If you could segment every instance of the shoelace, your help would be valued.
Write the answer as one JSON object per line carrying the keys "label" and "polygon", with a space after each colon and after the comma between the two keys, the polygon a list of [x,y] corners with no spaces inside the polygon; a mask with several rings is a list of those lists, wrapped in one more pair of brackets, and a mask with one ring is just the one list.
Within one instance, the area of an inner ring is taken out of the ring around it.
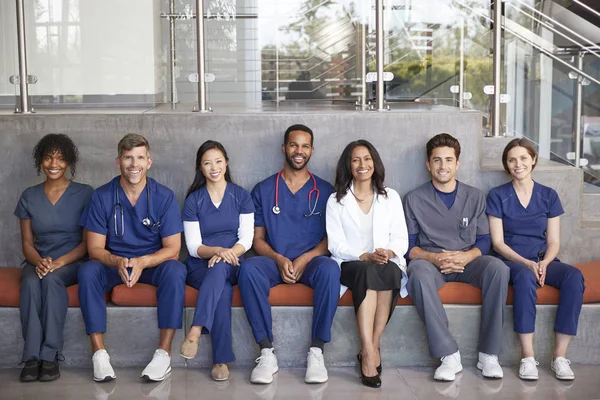
{"label": "shoelace", "polygon": [[316,365],[317,366],[324,366],[324,361],[323,357],[319,357],[318,355],[311,353],[310,353],[307,359],[307,364],[310,366]]}
{"label": "shoelace", "polygon": [[522,363],[533,364],[536,366],[539,366],[539,362],[536,360],[526,360],[522,361]]}
{"label": "shoelace", "polygon": [[556,369],[561,372],[565,372],[569,367],[570,369],[569,365],[571,364],[571,361],[565,358],[563,358],[559,360],[555,360]]}
{"label": "shoelace", "polygon": [[257,367],[260,366],[264,366],[267,364],[267,360],[268,356],[264,355],[262,355],[255,359],[255,363],[257,363]]}
{"label": "shoelace", "polygon": [[482,362],[491,361],[496,361],[497,363],[497,356],[484,353],[480,353],[482,354]]}

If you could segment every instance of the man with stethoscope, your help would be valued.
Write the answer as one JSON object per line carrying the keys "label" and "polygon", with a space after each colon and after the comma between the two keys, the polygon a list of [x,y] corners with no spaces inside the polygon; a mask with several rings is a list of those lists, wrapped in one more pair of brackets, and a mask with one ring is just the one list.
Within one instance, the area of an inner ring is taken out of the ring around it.
{"label": "man with stethoscope", "polygon": [[253,247],[258,256],[247,259],[240,265],[238,282],[244,307],[255,339],[262,351],[250,379],[252,383],[271,383],[278,366],[273,346],[272,319],[268,298],[271,287],[285,283],[301,283],[314,289],[313,307],[312,340],[308,354],[305,381],[309,383],[324,383],[329,378],[324,364],[323,351],[324,343],[331,341],[331,326],[337,307],[340,288],[340,268],[328,255],[325,225],[325,212],[327,200],[333,191],[332,185],[309,172],[307,166],[313,150],[313,134],[310,128],[303,125],[293,125],[285,132],[282,150],[286,162],[282,170],[256,185],[252,191],[252,196],[256,209]]}
{"label": "man with stethoscope", "polygon": [[[147,139],[137,134],[128,134],[119,141],[117,163],[122,174],[96,190],[82,216],[80,224],[87,230],[87,244],[90,261],[82,265],[79,271],[79,297],[87,333],[90,337],[93,355],[94,380],[100,382],[112,380],[116,377],[103,342],[103,334],[106,330],[106,308],[104,294],[120,284],[132,287],[138,282],[157,286],[157,310],[160,333],[160,343],[151,361],[140,376],[149,381],[162,381],[170,371],[170,351],[175,330],[181,328],[182,322],[185,288],[186,268],[178,259],[183,228],[178,204],[172,191],[145,175],[152,165]],[[131,337],[131,345],[135,345],[135,337]]]}

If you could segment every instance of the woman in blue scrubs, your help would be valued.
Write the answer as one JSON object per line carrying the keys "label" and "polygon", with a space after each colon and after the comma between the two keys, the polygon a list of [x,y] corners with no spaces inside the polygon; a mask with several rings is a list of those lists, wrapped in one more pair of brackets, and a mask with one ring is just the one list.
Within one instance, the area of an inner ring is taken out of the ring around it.
{"label": "woman in blue scrubs", "polygon": [[[21,196],[14,213],[20,220],[22,247],[25,258],[21,275],[20,296],[20,316],[25,344],[22,359],[25,364],[20,377],[21,382],[56,380],[60,377],[58,362],[63,347],[63,331],[68,305],[67,287],[77,283],[77,274],[81,259],[86,255],[86,245],[78,222],[82,212],[94,190],[88,185],[73,182],[79,152],[70,138],[63,134],[50,134],[43,137],[34,147],[33,156],[38,175],[43,171],[46,178],[44,182],[26,189]],[[71,176],[69,180],[65,175],[69,169]]]}
{"label": "woman in blue scrubs", "polygon": [[229,373],[226,363],[235,361],[232,347],[231,324],[232,288],[237,282],[237,269],[244,253],[251,247],[254,230],[254,206],[249,192],[231,182],[227,153],[219,142],[209,140],[201,145],[197,153],[195,179],[188,191],[184,206],[183,217],[185,239],[189,255],[186,264],[188,272],[186,283],[199,290],[191,329],[181,346],[181,356],[187,359],[193,358],[196,354],[201,333],[210,333],[213,347],[213,367],[211,373],[213,379],[219,381],[228,380]]}
{"label": "woman in blue scrubs", "polygon": [[577,332],[578,320],[583,300],[583,293],[585,289],[583,276],[577,268],[561,262],[557,257],[560,244],[560,215],[564,213],[557,191],[533,181],[531,174],[537,162],[537,154],[532,144],[526,139],[514,139],[504,149],[502,160],[504,168],[512,177],[512,181],[491,190],[487,200],[487,209],[490,225],[490,231],[494,250],[510,269],[510,282],[514,289],[514,329],[518,334],[522,351],[519,375],[522,380],[538,380],[537,362],[534,357],[533,340],[536,314],[537,288],[549,285],[560,290],[560,298],[555,321],[555,348],[551,368],[559,380],[574,380],[574,374],[570,367],[570,362],[566,357],[567,348],[571,339]]}

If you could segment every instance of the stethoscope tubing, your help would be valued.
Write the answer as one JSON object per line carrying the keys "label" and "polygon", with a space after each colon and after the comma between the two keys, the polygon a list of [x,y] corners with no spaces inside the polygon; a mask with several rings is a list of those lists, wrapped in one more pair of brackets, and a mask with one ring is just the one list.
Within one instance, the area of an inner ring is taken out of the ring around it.
{"label": "stethoscope tubing", "polygon": [[[122,238],[124,235],[125,226],[124,223],[124,212],[123,207],[120,201],[119,192],[119,184],[117,181],[117,185],[115,188],[115,201],[113,217],[114,219],[114,226],[115,236],[118,238]],[[149,227],[152,225],[150,217],[151,207],[151,199],[149,186],[149,182],[147,180],[146,184],[147,202],[147,210],[146,217],[142,220],[142,224],[147,227]],[[121,233],[118,232],[117,215],[117,207],[119,208],[121,216]]]}
{"label": "stethoscope tubing", "polygon": [[[315,215],[315,211],[319,200],[320,195],[320,191],[317,186],[316,178],[314,176],[311,172],[307,171],[313,182],[313,188],[309,191],[308,196],[308,203],[309,214],[305,214],[305,216],[310,216]],[[279,206],[279,181],[283,171],[283,169],[278,172],[276,179],[275,192],[275,204],[273,208],[272,207],[272,211],[276,216],[281,212],[281,208]],[[315,201],[311,210],[310,204],[311,198],[313,193],[316,193]]]}

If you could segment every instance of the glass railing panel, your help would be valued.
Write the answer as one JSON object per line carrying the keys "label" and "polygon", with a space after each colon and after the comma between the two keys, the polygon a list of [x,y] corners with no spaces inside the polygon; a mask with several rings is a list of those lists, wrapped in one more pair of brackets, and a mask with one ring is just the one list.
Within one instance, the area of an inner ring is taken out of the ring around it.
{"label": "glass railing panel", "polygon": [[148,107],[165,101],[165,88],[164,81],[166,53],[160,33],[160,0],[107,0],[100,2],[76,0],[37,0],[26,2],[26,24],[29,73],[37,77],[37,83],[30,86],[31,101],[34,107],[77,106],[93,106]]}
{"label": "glass railing panel", "polygon": [[17,29],[16,26],[16,3],[13,1],[2,1],[0,4],[0,96],[0,109],[14,110],[17,103],[19,92],[19,87],[16,83],[15,79],[18,75]]}
{"label": "glass railing panel", "polygon": [[460,39],[457,21],[458,12],[454,9],[452,1],[437,1],[435,2],[395,2],[394,5],[384,10],[385,42],[387,48],[384,58],[384,71],[392,73],[393,78],[385,84],[386,101],[430,101],[438,104],[455,105],[454,97],[449,88],[457,83],[457,74],[458,46]]}

